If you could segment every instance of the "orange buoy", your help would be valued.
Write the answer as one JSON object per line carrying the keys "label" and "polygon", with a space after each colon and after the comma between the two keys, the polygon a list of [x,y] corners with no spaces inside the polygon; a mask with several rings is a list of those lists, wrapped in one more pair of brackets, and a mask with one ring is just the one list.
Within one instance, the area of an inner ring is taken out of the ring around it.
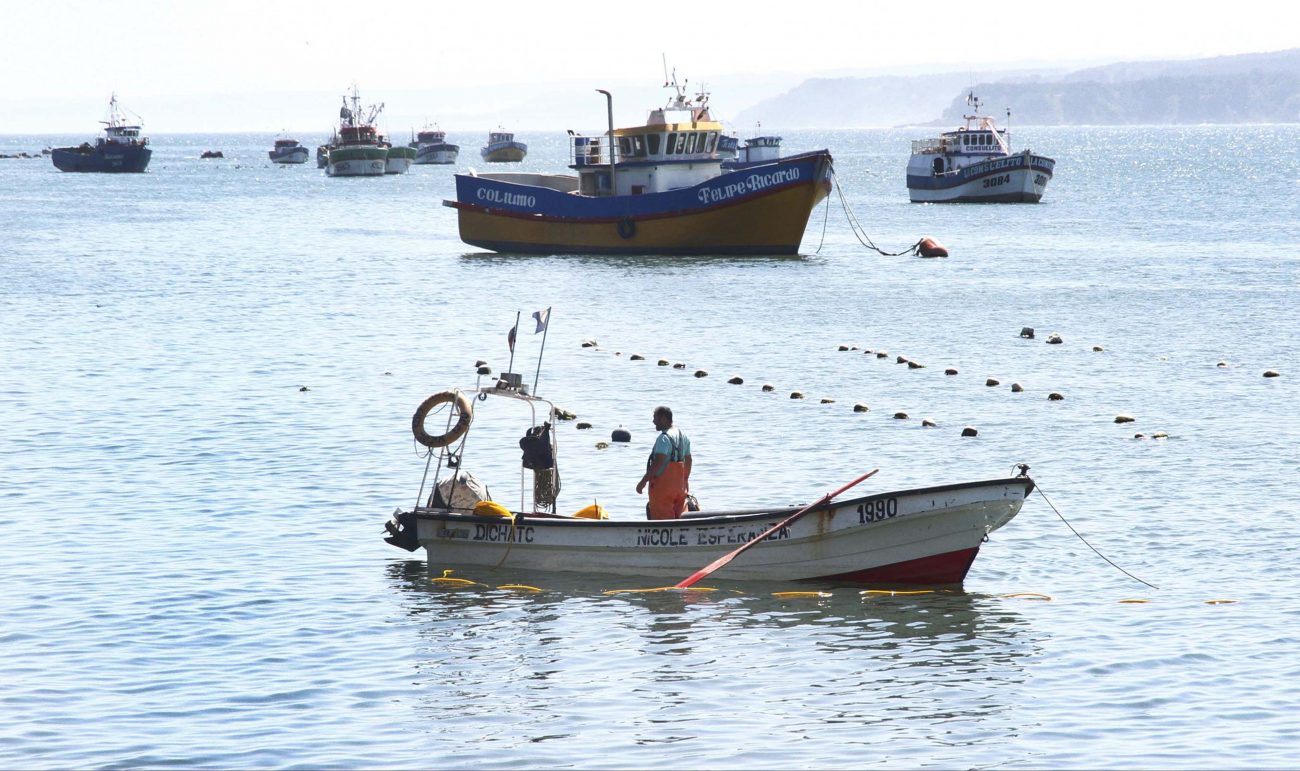
{"label": "orange buoy", "polygon": [[919,256],[928,258],[941,257],[949,257],[948,250],[941,243],[934,239],[927,236],[918,241],[916,249]]}

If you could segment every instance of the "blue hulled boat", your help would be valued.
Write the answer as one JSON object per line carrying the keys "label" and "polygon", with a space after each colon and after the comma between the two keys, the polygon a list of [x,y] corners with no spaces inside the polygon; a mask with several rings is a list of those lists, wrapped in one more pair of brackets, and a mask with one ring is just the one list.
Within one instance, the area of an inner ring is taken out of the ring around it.
{"label": "blue hulled boat", "polygon": [[611,126],[604,136],[571,135],[570,167],[576,175],[513,172],[456,174],[456,200],[443,202],[458,211],[459,234],[465,243],[500,252],[556,254],[797,254],[812,208],[830,192],[831,155],[825,149],[751,163],[734,171],[724,170],[716,150],[723,126],[710,117],[706,92],[689,99],[673,77],[674,96],[665,108],[653,110],[644,125],[614,129],[612,119],[612,98],[607,91]]}
{"label": "blue hulled boat", "polygon": [[115,173],[132,172],[137,173],[145,171],[151,158],[151,150],[148,145],[148,139],[142,135],[142,121],[136,116],[137,122],[129,123],[113,94],[110,100],[108,120],[100,121],[105,124],[104,136],[97,138],[95,145],[84,143],[78,146],[52,149],[51,155],[53,163],[59,170],[67,172],[108,172]]}

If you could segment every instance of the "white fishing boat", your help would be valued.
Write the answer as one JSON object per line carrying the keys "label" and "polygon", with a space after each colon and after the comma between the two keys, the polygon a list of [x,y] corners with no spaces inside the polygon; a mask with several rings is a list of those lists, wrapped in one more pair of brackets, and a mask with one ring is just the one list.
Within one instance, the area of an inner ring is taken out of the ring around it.
{"label": "white fishing boat", "polygon": [[418,132],[412,143],[416,150],[416,157],[414,163],[418,165],[435,164],[454,164],[458,158],[459,146],[454,144],[446,143],[446,133],[436,126],[427,126]]}
{"label": "white fishing boat", "polygon": [[906,180],[911,202],[973,202],[1000,203],[1039,202],[1053,174],[1055,159],[1035,154],[1029,149],[1012,153],[1008,129],[996,127],[993,118],[979,115],[980,101],[972,93],[967,96],[967,104],[974,109],[965,117],[966,125],[931,139],[913,141]]}
{"label": "white fishing boat", "polygon": [[269,160],[274,163],[283,164],[301,164],[306,162],[310,154],[308,148],[300,144],[296,139],[288,138],[277,138],[274,142],[274,146],[268,153]]}
{"label": "white fishing boat", "polygon": [[[417,441],[431,449],[415,507],[396,511],[386,526],[388,542],[412,552],[424,547],[431,572],[454,567],[505,568],[515,571],[600,573],[605,575],[681,578],[743,546],[745,551],[716,572],[719,579],[781,581],[811,580],[844,583],[960,584],[987,537],[1015,517],[1034,484],[1023,468],[1020,476],[867,494],[840,501],[825,496],[812,507],[776,507],[690,512],[679,519],[647,521],[641,511],[629,511],[608,519],[600,506],[586,506],[567,516],[558,498],[554,404],[530,394],[517,375],[506,374],[493,386],[434,394],[417,409],[411,425]],[[465,442],[477,409],[498,400],[522,405],[530,416],[526,433],[517,507],[486,499],[486,489],[466,471]],[[430,415],[446,433],[432,436],[424,426]],[[591,500],[575,494],[573,501]]]}

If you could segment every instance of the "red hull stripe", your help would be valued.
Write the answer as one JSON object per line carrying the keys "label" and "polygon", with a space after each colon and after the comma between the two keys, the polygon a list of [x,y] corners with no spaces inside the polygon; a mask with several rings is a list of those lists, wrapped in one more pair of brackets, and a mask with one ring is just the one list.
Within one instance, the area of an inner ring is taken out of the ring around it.
{"label": "red hull stripe", "polygon": [[975,547],[864,570],[819,577],[817,580],[852,583],[946,584],[958,584],[963,581],[978,552],[979,548]]}

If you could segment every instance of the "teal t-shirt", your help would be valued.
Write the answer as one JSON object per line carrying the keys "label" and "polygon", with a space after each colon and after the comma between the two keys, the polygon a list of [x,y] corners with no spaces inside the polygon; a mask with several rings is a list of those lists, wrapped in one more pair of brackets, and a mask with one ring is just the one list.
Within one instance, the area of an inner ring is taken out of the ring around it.
{"label": "teal t-shirt", "polygon": [[681,462],[691,454],[689,438],[684,435],[678,428],[674,427],[659,433],[652,450],[652,455],[661,454],[668,456],[669,462]]}

